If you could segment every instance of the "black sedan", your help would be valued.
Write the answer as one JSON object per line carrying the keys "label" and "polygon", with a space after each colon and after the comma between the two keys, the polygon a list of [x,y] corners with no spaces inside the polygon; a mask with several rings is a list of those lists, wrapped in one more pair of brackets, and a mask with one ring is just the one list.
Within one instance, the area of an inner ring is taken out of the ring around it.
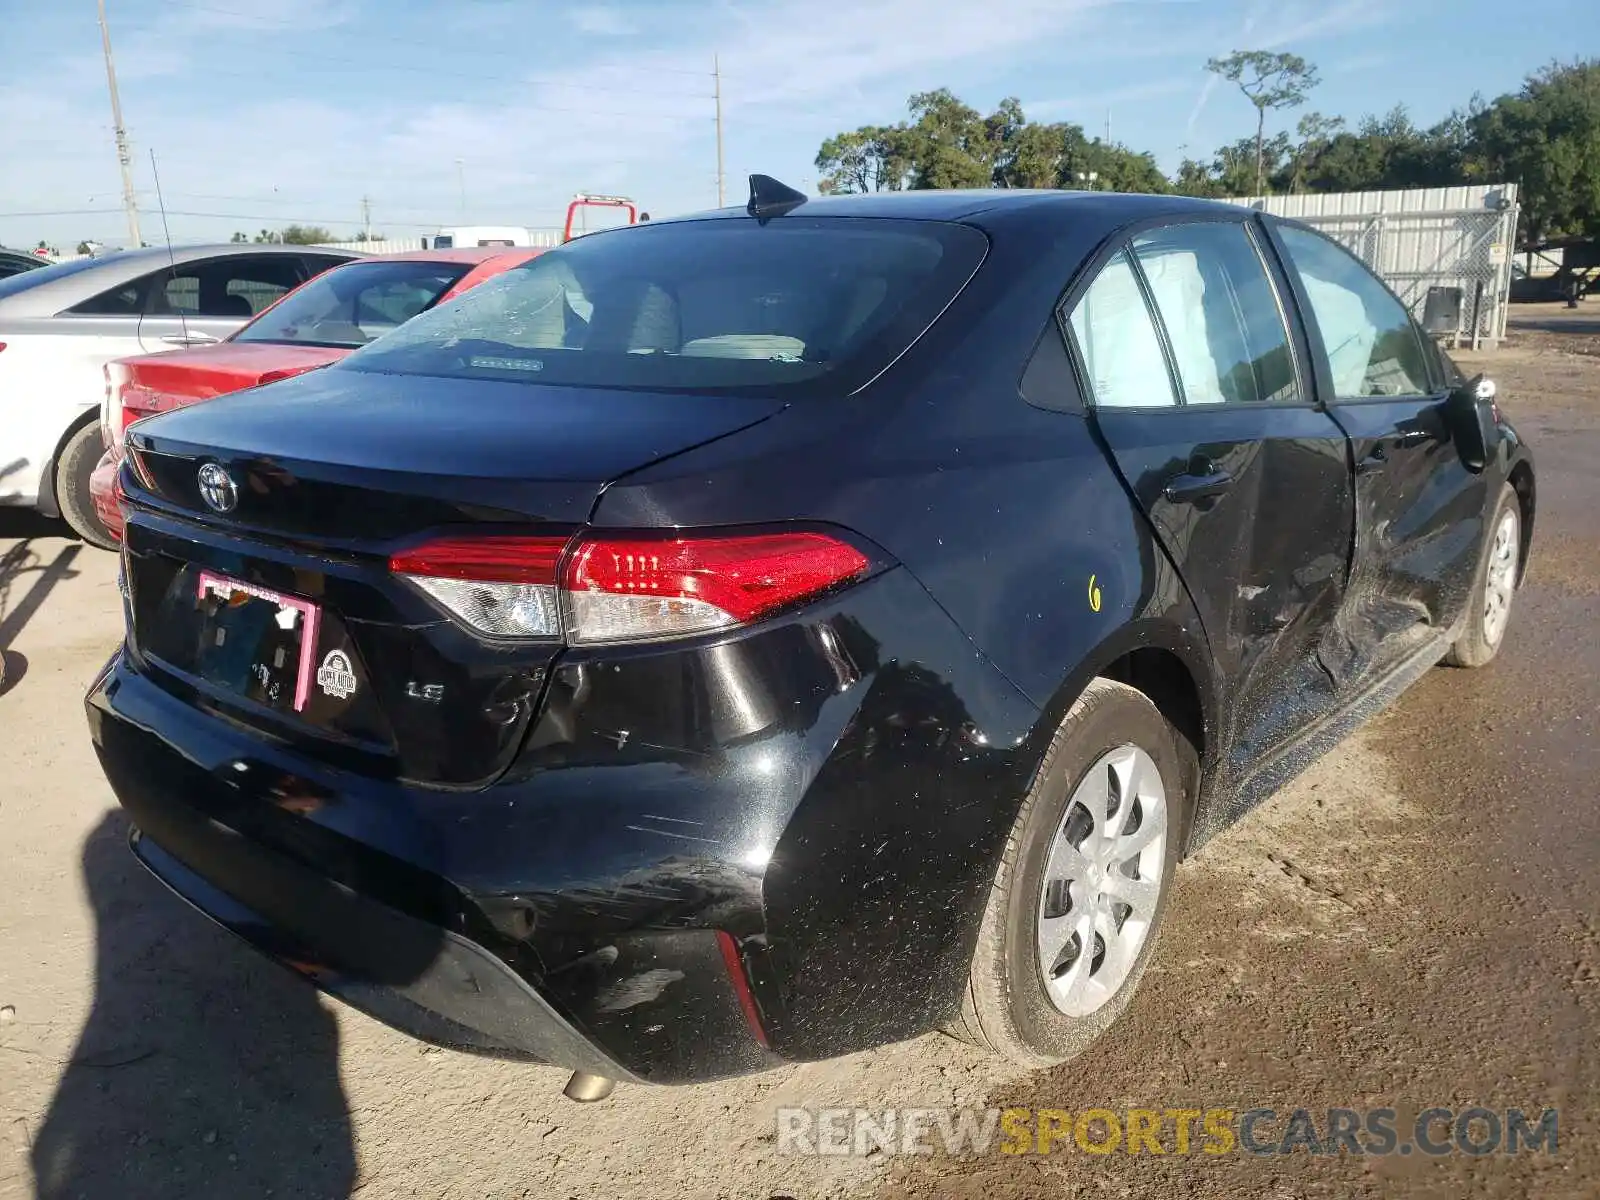
{"label": "black sedan", "polygon": [[1029,1065],[1065,1060],[1125,1008],[1150,957],[1176,863],[1440,660],[1477,667],[1496,656],[1527,556],[1536,498],[1532,460],[1483,378],[1467,381],[1364,265],[1315,231],[1250,210],[1172,197],[1027,192],[890,194],[810,200],[757,176],[749,207],[601,233],[572,242],[411,322],[331,368],[135,424],[125,467],[127,640],[87,697],[92,737],[149,869],[202,911],[355,1006],[431,1042],[572,1068],[576,1094],[597,1095],[613,1080],[689,1082],[856,1051],[944,1027]]}

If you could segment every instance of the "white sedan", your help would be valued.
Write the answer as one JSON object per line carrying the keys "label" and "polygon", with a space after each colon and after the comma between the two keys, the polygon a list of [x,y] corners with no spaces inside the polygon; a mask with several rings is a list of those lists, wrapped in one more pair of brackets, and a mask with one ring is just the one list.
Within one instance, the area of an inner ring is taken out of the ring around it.
{"label": "white sedan", "polygon": [[82,537],[96,544],[109,543],[90,498],[89,479],[103,452],[98,414],[105,387],[103,368],[110,360],[219,341],[232,334],[277,298],[323,270],[360,256],[343,250],[272,245],[134,249],[98,258],[78,259],[0,279],[0,505],[30,506],[63,519]]}

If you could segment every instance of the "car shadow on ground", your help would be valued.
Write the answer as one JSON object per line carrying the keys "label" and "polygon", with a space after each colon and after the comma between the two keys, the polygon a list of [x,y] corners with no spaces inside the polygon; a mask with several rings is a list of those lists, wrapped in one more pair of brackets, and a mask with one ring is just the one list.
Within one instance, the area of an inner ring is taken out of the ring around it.
{"label": "car shadow on ground", "polygon": [[146,873],[127,848],[128,822],[119,810],[108,813],[83,845],[83,879],[96,921],[93,1007],[31,1147],[37,1194],[43,1200],[107,1196],[177,1200],[188,1197],[345,1197],[355,1184],[355,1158],[348,1107],[338,1078],[338,1029],[312,987],[248,949],[186,906]]}
{"label": "car shadow on ground", "polygon": [[0,696],[18,686],[27,668],[27,659],[9,648],[58,584],[79,574],[73,565],[84,546],[74,540],[59,548],[40,547],[37,539],[73,536],[66,526],[30,510],[0,505],[0,539],[19,539],[0,551]]}

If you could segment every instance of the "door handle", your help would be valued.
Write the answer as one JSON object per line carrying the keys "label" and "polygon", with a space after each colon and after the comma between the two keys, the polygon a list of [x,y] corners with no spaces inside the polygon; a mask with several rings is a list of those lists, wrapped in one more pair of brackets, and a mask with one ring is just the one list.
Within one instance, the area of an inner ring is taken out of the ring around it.
{"label": "door handle", "polygon": [[168,344],[182,346],[190,346],[216,344],[221,340],[209,334],[197,332],[164,336],[159,340]]}
{"label": "door handle", "polygon": [[1226,492],[1234,483],[1233,476],[1225,470],[1213,470],[1207,473],[1183,473],[1170,478],[1164,487],[1163,494],[1168,501],[1175,503],[1194,503],[1216,498]]}
{"label": "door handle", "polygon": [[1398,428],[1390,440],[1396,448],[1406,448],[1416,446],[1426,442],[1434,440],[1434,434],[1428,430],[1416,428]]}

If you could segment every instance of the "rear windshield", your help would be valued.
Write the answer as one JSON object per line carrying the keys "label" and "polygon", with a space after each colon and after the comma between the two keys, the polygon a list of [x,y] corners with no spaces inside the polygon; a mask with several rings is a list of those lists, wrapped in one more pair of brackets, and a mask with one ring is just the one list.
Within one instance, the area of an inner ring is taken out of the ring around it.
{"label": "rear windshield", "polygon": [[376,260],[338,267],[312,279],[237,333],[233,341],[307,345],[342,348],[363,346],[397,327],[433,305],[446,291],[469,271],[472,264]]}
{"label": "rear windshield", "polygon": [[86,256],[25,271],[0,280],[0,298],[16,294],[95,267],[104,264],[108,259]]}
{"label": "rear windshield", "polygon": [[793,392],[852,391],[892,361],[927,328],[976,270],[987,250],[987,238],[973,227],[937,222],[788,216],[760,225],[755,220],[724,219],[640,225],[574,240],[439,307],[345,360],[342,369],[562,385],[659,390]]}

